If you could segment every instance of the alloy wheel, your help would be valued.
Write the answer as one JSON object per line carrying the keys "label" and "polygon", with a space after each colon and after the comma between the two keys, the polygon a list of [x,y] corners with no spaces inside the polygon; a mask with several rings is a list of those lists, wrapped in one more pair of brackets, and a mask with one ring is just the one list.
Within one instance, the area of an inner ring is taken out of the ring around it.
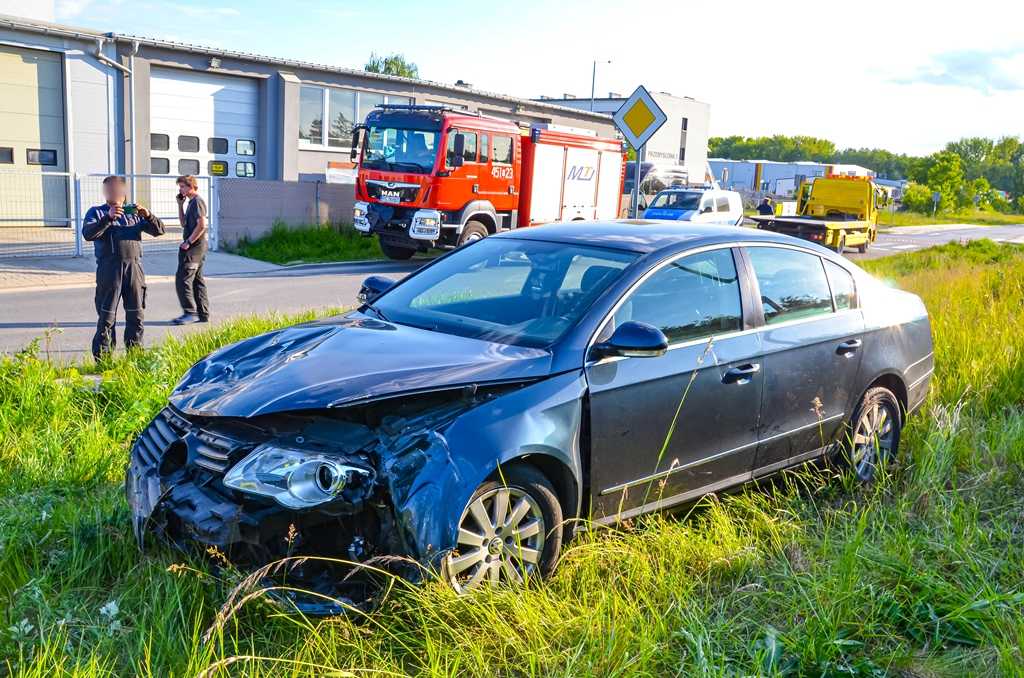
{"label": "alloy wheel", "polygon": [[545,526],[540,504],[525,491],[513,487],[501,487],[489,491],[474,499],[464,511],[459,524],[457,552],[449,556],[446,565],[447,574],[454,588],[461,593],[487,585],[496,586],[502,583],[520,585],[529,577],[537,573],[544,547]]}
{"label": "alloy wheel", "polygon": [[874,469],[880,462],[884,462],[892,456],[896,439],[897,425],[897,415],[888,402],[869,402],[858,420],[853,434],[851,462],[859,478],[872,478]]}

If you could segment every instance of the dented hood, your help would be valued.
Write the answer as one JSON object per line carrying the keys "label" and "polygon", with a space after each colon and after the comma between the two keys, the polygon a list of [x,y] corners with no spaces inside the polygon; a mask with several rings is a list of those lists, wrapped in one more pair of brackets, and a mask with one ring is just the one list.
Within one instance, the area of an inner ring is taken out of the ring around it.
{"label": "dented hood", "polygon": [[552,363],[550,351],[501,344],[353,316],[296,326],[254,337],[218,350],[192,367],[171,395],[170,402],[185,413],[208,416],[249,417],[283,411],[335,407],[369,399],[464,385],[538,378],[549,375]]}

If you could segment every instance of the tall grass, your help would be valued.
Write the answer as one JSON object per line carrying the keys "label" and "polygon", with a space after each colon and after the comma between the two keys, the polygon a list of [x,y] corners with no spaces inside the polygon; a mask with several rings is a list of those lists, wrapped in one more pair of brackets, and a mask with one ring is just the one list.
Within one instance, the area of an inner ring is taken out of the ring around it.
{"label": "tall grass", "polygon": [[887,209],[879,210],[878,226],[911,226],[941,224],[966,224],[996,226],[1024,224],[1024,215],[1018,214],[1007,214],[990,210],[968,209],[934,215],[907,211],[899,211],[893,212]]}
{"label": "tall grass", "polygon": [[257,598],[233,616],[204,644],[201,640],[240,575],[160,548],[140,555],[131,536],[121,485],[130,439],[159,408],[185,366],[215,346],[293,320],[281,317],[244,320],[116,360],[97,389],[89,378],[25,354],[0,360],[0,557],[0,666],[18,676],[366,675],[711,676],[901,676],[1020,675],[1024,672],[1024,474],[1020,308],[1024,301],[1024,257],[1012,250],[985,256],[974,246],[869,263],[880,274],[925,297],[935,331],[937,375],[932,400],[905,433],[901,463],[869,489],[819,471],[794,473],[730,496],[708,498],[684,517],[648,516],[621,530],[594,529],[570,543],[553,578],[520,591],[501,590],[460,598],[440,584],[396,589],[370,618],[317,620],[282,614]]}
{"label": "tall grass", "polygon": [[353,261],[384,258],[377,237],[366,237],[349,225],[327,225],[291,226],[278,222],[267,235],[256,239],[243,239],[227,250],[244,256],[281,265],[292,264]]}

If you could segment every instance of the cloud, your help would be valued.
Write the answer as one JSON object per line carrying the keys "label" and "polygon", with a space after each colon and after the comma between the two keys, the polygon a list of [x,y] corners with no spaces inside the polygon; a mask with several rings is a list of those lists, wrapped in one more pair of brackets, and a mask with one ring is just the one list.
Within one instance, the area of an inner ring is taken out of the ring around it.
{"label": "cloud", "polygon": [[55,15],[61,19],[78,17],[83,14],[94,4],[94,0],[57,0],[55,7]]}
{"label": "cloud", "polygon": [[946,52],[934,56],[931,62],[919,68],[910,75],[891,79],[895,84],[925,84],[943,87],[957,87],[975,90],[987,95],[1002,92],[1024,91],[1024,46],[991,50],[963,50]]}

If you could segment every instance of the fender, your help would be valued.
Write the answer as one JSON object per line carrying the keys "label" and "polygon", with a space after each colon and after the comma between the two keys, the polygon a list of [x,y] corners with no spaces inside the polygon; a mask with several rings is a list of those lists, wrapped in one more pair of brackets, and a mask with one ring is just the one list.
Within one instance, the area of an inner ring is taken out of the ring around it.
{"label": "fender", "polygon": [[575,507],[567,507],[566,519],[574,518],[582,502],[581,436],[583,397],[587,389],[582,370],[575,370],[533,384],[484,404],[458,417],[445,430],[433,433],[422,440],[412,469],[387,468],[381,475],[390,479],[392,499],[403,539],[412,555],[428,566],[438,567],[443,556],[456,546],[459,519],[476,488],[502,465],[531,455],[542,455],[568,468],[574,481]]}
{"label": "fender", "polygon": [[489,226],[489,231],[494,234],[497,230],[497,225],[501,222],[493,205],[489,200],[475,200],[468,203],[460,210],[452,214],[457,222],[457,232],[461,234],[463,228],[467,222],[477,215],[482,214],[487,215],[493,224],[493,228]]}

